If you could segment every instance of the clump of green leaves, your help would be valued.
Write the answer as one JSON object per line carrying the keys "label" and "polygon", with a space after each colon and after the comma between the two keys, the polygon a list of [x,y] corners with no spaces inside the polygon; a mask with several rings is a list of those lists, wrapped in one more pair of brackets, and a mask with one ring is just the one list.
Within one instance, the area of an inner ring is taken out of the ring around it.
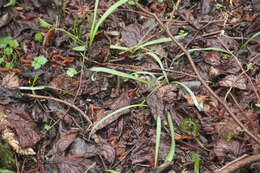
{"label": "clump of green leaves", "polygon": [[32,68],[33,66],[35,70],[41,68],[41,66],[47,63],[48,61],[49,60],[42,55],[39,56],[35,57],[32,63]]}
{"label": "clump of green leaves", "polygon": [[68,68],[66,72],[67,75],[71,77],[75,76],[78,72],[77,72],[75,68]]}
{"label": "clump of green leaves", "polygon": [[185,119],[181,122],[179,126],[181,131],[182,131],[187,134],[191,136],[196,137],[200,134],[199,133],[201,126],[197,123],[191,120],[191,118],[187,118]]}
{"label": "clump of green leaves", "polygon": [[40,32],[36,32],[34,36],[34,39],[37,41],[42,42],[43,38],[43,34]]}
{"label": "clump of green leaves", "polygon": [[200,141],[199,138],[198,138],[201,127],[200,124],[195,122],[190,119],[192,118],[185,118],[179,125],[180,130],[185,133],[193,137],[196,141],[204,150],[209,151],[211,151],[205,147]]}
{"label": "clump of green leaves", "polygon": [[[16,59],[16,55],[14,51],[15,49],[19,47],[19,42],[18,44],[17,40],[13,40],[11,36],[7,36],[7,37],[0,38],[0,65],[6,68],[10,68],[9,69],[13,68],[15,59]],[[11,61],[7,61],[5,60],[9,57],[10,60],[11,58]]]}

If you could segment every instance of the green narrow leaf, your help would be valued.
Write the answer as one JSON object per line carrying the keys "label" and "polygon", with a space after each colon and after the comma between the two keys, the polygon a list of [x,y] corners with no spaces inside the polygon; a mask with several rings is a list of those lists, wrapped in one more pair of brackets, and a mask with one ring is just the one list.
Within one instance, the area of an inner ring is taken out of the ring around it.
{"label": "green narrow leaf", "polygon": [[[210,47],[208,48],[201,48],[189,49],[188,52],[191,53],[195,51],[217,51],[225,53],[231,55],[232,53],[233,52],[220,48],[216,48]],[[179,58],[185,54],[183,53],[182,53],[178,55],[174,58],[175,60]]]}
{"label": "green narrow leaf", "polygon": [[[152,45],[164,43],[170,42],[172,41],[171,38],[167,37],[163,37],[165,38],[160,38],[155,40],[149,41],[139,46],[141,48]],[[182,34],[181,34],[173,37],[177,38],[175,39],[180,39],[186,36],[188,34],[186,33]]]}
{"label": "green narrow leaf", "polygon": [[54,28],[58,31],[61,31],[68,35],[68,36],[80,45],[84,45],[85,43],[76,36],[62,28]]}
{"label": "green narrow leaf", "polygon": [[6,7],[15,5],[16,1],[17,0],[8,0],[10,1],[3,6]]}
{"label": "green narrow leaf", "polygon": [[175,140],[175,135],[173,123],[172,118],[170,113],[168,111],[167,115],[167,119],[169,127],[171,139],[171,143],[170,150],[166,157],[165,161],[167,162],[171,162],[173,159],[175,155],[175,145],[176,147]]}
{"label": "green narrow leaf", "polygon": [[195,152],[192,152],[192,159],[194,162],[194,173],[199,173],[200,161],[200,159]]}
{"label": "green narrow leaf", "polygon": [[99,126],[101,124],[106,120],[110,118],[114,115],[125,110],[136,107],[145,107],[146,105],[142,103],[141,104],[127,105],[129,106],[122,107],[111,113],[107,115],[95,123],[91,130],[90,135],[90,136],[95,133],[96,130]]}
{"label": "green narrow leaf", "polygon": [[121,173],[119,171],[111,170],[104,170],[104,172],[115,173]]}
{"label": "green narrow leaf", "polygon": [[93,67],[88,70],[98,72],[103,72],[115,75],[126,78],[132,79],[146,84],[154,88],[155,86],[155,85],[146,80],[142,79],[126,73],[122,72],[112,69],[101,67]]}
{"label": "green narrow leaf", "polygon": [[44,28],[51,28],[49,27],[53,26],[44,20],[40,18],[38,18],[39,25]]}
{"label": "green narrow leaf", "polygon": [[111,49],[115,49],[124,51],[128,51],[129,49],[129,48],[121,46],[115,45],[110,45],[109,49],[110,48]]}
{"label": "green narrow leaf", "polygon": [[167,83],[169,84],[169,80],[167,74],[164,70],[164,68],[163,63],[162,63],[160,58],[154,53],[152,52],[147,52],[149,53],[145,53],[147,54],[154,58],[159,65],[162,70],[162,72]]}
{"label": "green narrow leaf", "polygon": [[9,170],[0,168],[0,173],[16,173],[13,171]]}
{"label": "green narrow leaf", "polygon": [[180,85],[182,87],[189,93],[193,100],[194,104],[197,108],[199,111],[203,111],[203,102],[199,103],[196,96],[194,94],[190,89],[191,88],[189,88],[184,84],[180,82],[176,81],[172,82],[172,83]]}
{"label": "green narrow leaf", "polygon": [[242,48],[246,46],[249,42],[259,35],[260,35],[260,31],[259,31],[253,35],[251,35],[253,36],[249,38],[245,43],[241,45]]}
{"label": "green narrow leaf", "polygon": [[161,120],[160,116],[157,116],[156,121],[156,138],[155,151],[154,166],[154,168],[156,168],[158,163],[158,160],[160,145],[161,129]]}
{"label": "green narrow leaf", "polygon": [[119,0],[110,7],[108,9],[101,17],[97,22],[95,25],[94,29],[90,31],[93,31],[90,34],[89,44],[90,46],[93,42],[95,36],[98,30],[101,25],[110,14],[120,6],[127,2],[129,0]]}
{"label": "green narrow leaf", "polygon": [[74,47],[72,50],[80,52],[82,52],[86,51],[86,46],[76,46],[78,47]]}

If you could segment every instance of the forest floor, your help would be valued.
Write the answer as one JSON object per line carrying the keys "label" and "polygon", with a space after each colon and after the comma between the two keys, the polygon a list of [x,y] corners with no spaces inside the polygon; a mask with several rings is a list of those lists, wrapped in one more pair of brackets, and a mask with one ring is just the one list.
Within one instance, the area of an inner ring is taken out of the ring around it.
{"label": "forest floor", "polygon": [[259,1],[237,0],[203,0],[199,1],[189,0],[182,1],[178,0],[139,0],[139,2],[123,0],[100,0],[95,8],[95,1],[71,0],[1,0],[0,6],[0,173],[7,173],[82,173],[98,173],[102,172],[121,173],[182,173],[195,172],[208,173],[212,172],[227,173],[234,171],[238,173],[260,173],[260,136],[259,131],[260,105],[260,24]]}

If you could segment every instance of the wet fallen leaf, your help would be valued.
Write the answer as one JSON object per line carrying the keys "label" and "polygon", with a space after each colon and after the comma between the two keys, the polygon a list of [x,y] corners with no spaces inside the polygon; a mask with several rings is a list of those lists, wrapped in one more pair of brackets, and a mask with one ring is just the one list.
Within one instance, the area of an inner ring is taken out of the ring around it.
{"label": "wet fallen leaf", "polygon": [[132,47],[136,45],[138,44],[136,43],[138,43],[140,39],[143,34],[142,33],[142,25],[138,24],[133,24],[126,26],[122,32],[121,33],[122,37],[121,39],[123,44],[128,47]]}
{"label": "wet fallen leaf", "polygon": [[225,87],[230,87],[237,88],[242,90],[246,90],[247,88],[246,79],[242,76],[229,75],[227,76],[223,79],[224,80],[219,81],[219,85]]}
{"label": "wet fallen leaf", "polygon": [[73,129],[73,128],[69,130],[62,129],[61,125],[60,128],[60,133],[56,140],[52,146],[51,150],[49,151],[47,155],[49,156],[52,155],[57,155],[64,152],[71,144],[76,138],[78,130],[79,129]]}

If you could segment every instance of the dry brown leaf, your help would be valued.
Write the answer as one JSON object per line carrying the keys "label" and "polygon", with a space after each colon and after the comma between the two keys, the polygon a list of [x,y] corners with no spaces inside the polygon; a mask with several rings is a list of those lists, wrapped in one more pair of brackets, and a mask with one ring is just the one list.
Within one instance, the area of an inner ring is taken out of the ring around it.
{"label": "dry brown leaf", "polygon": [[18,77],[15,73],[11,72],[13,73],[9,73],[3,78],[2,83],[1,85],[6,88],[13,89],[15,89],[19,87],[19,79]]}
{"label": "dry brown leaf", "polygon": [[12,130],[7,128],[8,129],[5,129],[2,133],[2,138],[19,154],[24,155],[34,155],[36,154],[34,150],[31,148],[21,148],[21,146],[19,142],[16,137],[16,135]]}

